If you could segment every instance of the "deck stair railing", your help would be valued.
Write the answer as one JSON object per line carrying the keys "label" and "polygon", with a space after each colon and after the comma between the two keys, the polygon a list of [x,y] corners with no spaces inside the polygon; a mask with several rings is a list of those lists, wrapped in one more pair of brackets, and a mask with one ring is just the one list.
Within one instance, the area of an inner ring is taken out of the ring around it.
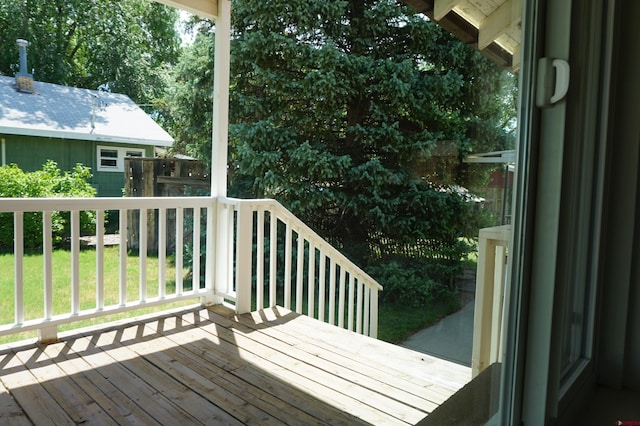
{"label": "deck stair railing", "polygon": [[[224,264],[216,264],[216,272],[221,277],[215,281],[223,285],[216,288],[216,294],[222,294],[234,303],[238,312],[248,312],[256,307],[261,308],[279,305],[358,333],[376,337],[377,333],[378,291],[383,289],[376,281],[337,250],[275,200],[256,200],[220,199],[218,216],[219,224],[218,229],[234,231],[234,239],[221,235],[217,236],[229,244],[228,249],[219,259]],[[251,265],[251,267],[235,268],[239,265]]]}
{"label": "deck stair railing", "polygon": [[[199,298],[202,304],[229,302],[240,312],[278,304],[329,323],[375,337],[377,332],[377,302],[380,285],[275,201],[201,197],[175,197],[153,198],[118,198],[0,199],[0,213],[12,214],[14,227],[13,271],[1,271],[14,276],[13,301],[13,320],[0,323],[0,336],[38,329],[40,341],[54,340],[61,325],[131,310]],[[42,213],[42,282],[25,284],[24,215],[28,212]],[[53,263],[53,214],[57,212],[69,212],[71,223],[69,262],[63,269],[68,269],[70,278],[60,285],[61,265]],[[95,267],[89,272],[80,267],[80,216],[85,211],[96,212]],[[119,233],[121,240],[118,249],[117,267],[105,268],[104,222],[106,211],[119,211]],[[147,218],[153,215],[158,231],[157,270],[150,274],[150,257],[147,253]],[[128,252],[126,242],[128,213],[133,211],[140,217],[136,252]],[[41,298],[43,307],[35,312],[25,311],[25,300]],[[87,298],[86,291],[85,280],[94,280],[95,288]],[[174,234],[176,244],[167,244],[168,234]],[[5,299],[3,309],[10,310],[11,301]],[[199,272],[206,268],[205,279]],[[132,268],[132,260],[138,265]]]}

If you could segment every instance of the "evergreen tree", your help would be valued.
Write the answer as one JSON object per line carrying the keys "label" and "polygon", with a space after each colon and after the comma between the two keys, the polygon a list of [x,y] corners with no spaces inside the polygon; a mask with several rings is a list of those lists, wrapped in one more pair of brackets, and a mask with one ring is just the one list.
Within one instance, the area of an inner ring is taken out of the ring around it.
{"label": "evergreen tree", "polygon": [[458,246],[458,237],[468,234],[468,224],[473,215],[471,202],[442,184],[469,184],[478,178],[458,161],[452,179],[444,182],[417,166],[444,144],[454,144],[460,160],[465,154],[505,148],[508,144],[508,91],[514,80],[472,49],[464,45],[429,20],[396,0],[276,1],[242,0],[234,2],[232,60],[233,83],[231,140],[237,156],[237,174],[249,180],[257,195],[277,198],[322,234],[343,245],[344,249],[360,260],[369,257],[372,248],[392,241],[408,245],[424,239],[439,241],[449,249]]}
{"label": "evergreen tree", "polygon": [[[486,178],[486,168],[480,173],[460,161],[467,153],[509,148],[513,103],[514,78],[428,20],[397,1],[379,0],[322,1],[316,0],[271,1],[237,0],[233,2],[230,125],[230,195],[276,198],[325,237],[337,244],[363,264],[382,246],[409,245],[431,240],[440,252],[455,257],[465,251],[459,244],[459,236],[475,234],[473,203],[450,188],[452,184],[470,185]],[[202,22],[195,42],[176,67],[176,85],[167,103],[171,112],[168,116],[177,126],[180,148],[207,161],[210,157],[211,75],[214,33],[211,22]],[[423,165],[445,146],[453,146],[456,157],[446,172]]]}

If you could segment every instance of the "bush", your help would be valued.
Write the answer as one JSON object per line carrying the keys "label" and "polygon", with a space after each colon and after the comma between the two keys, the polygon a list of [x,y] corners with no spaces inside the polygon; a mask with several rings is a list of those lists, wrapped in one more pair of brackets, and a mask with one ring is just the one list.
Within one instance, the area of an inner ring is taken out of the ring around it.
{"label": "bush", "polygon": [[378,281],[385,288],[380,294],[380,302],[401,303],[414,307],[423,306],[429,302],[446,298],[452,295],[453,291],[450,287],[431,278],[428,273],[431,267],[427,262],[415,259],[397,258],[379,262],[375,265],[368,268],[370,275]]}
{"label": "bush", "polygon": [[[44,198],[67,197],[95,197],[96,191],[89,182],[91,176],[90,169],[78,163],[72,171],[62,172],[54,161],[49,160],[43,166],[41,170],[33,172],[24,172],[15,164],[0,167],[0,198]],[[38,212],[25,212],[24,217],[24,245],[26,249],[34,249],[40,247],[42,243],[42,214]],[[70,212],[52,212],[52,225],[53,241],[55,245],[59,245],[70,236]],[[7,249],[13,247],[14,229],[13,213],[0,213],[0,248]],[[80,219],[81,233],[95,234],[95,212],[89,211],[82,211]]]}

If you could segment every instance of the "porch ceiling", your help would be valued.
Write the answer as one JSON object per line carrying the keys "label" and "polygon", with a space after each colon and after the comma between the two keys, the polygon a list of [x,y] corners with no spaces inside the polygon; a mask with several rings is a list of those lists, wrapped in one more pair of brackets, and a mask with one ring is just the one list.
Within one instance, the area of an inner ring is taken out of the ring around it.
{"label": "porch ceiling", "polygon": [[403,0],[407,5],[424,14],[465,43],[473,47],[502,67],[514,70],[519,68],[520,58],[521,18],[522,0]]}
{"label": "porch ceiling", "polygon": [[155,0],[155,1],[177,8],[182,9],[195,14],[203,18],[215,19],[218,14],[218,4],[217,0]]}

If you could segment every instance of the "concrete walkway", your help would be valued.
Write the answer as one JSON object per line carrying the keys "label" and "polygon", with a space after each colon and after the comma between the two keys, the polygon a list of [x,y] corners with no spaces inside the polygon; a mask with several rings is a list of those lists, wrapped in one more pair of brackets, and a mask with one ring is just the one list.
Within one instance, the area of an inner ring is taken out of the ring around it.
{"label": "concrete walkway", "polygon": [[471,365],[473,336],[474,306],[474,299],[470,300],[458,311],[444,318],[436,324],[418,332],[399,345],[410,349],[464,365],[470,367]]}

